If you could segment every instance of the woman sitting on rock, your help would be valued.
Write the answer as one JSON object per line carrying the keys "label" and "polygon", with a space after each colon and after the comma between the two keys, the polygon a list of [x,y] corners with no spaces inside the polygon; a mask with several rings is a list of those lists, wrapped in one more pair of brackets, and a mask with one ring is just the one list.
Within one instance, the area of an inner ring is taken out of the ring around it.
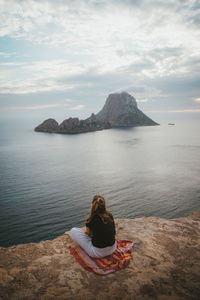
{"label": "woman sitting on rock", "polygon": [[72,228],[70,231],[71,238],[76,242],[86,251],[89,256],[96,258],[101,258],[111,254],[115,251],[117,247],[117,243],[115,240],[115,233],[116,235],[114,219],[111,212],[106,209],[106,205],[104,197],[100,195],[95,195],[92,202],[91,212],[90,213],[86,220],[86,229],[85,233],[81,228]]}

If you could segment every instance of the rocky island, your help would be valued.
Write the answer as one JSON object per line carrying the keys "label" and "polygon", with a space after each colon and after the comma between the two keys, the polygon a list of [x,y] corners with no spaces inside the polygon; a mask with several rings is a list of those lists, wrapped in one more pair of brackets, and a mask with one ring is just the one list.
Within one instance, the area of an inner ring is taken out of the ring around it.
{"label": "rocky island", "polygon": [[94,113],[88,118],[84,120],[80,120],[77,118],[70,118],[65,120],[59,125],[57,121],[53,119],[46,120],[41,124],[35,128],[35,131],[40,132],[59,133],[66,134],[81,133],[113,128],[114,127],[121,127],[144,126],[148,126],[159,125],[148,117],[137,107],[137,103],[134,97],[129,94],[125,92],[110,94],[107,99],[105,104],[101,111],[95,115]]}
{"label": "rocky island", "polygon": [[75,245],[72,241],[68,232],[57,238],[51,241],[43,241],[39,243],[33,243],[14,246],[7,248],[0,247],[0,299],[5,300],[51,300],[55,299],[64,300],[112,300],[117,299],[130,300],[134,299],[139,300],[199,300],[200,289],[200,212],[196,212],[187,217],[175,219],[167,219],[155,217],[146,217],[135,219],[116,219],[117,239],[126,239],[135,241],[135,245],[133,249],[133,257],[129,265],[120,271],[103,276],[88,272],[79,265],[69,251],[68,248]]}

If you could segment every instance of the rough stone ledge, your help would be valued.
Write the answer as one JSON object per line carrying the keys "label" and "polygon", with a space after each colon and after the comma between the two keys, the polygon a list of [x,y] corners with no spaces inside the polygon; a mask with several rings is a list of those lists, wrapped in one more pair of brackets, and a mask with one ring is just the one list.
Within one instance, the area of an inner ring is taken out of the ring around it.
{"label": "rough stone ledge", "polygon": [[154,217],[134,219],[116,219],[117,235],[117,239],[128,239],[137,241],[133,251],[133,259],[127,267],[117,272],[104,276],[96,275],[84,270],[74,259],[68,251],[69,245],[74,245],[71,240],[68,232],[57,238],[51,241],[43,241],[39,243],[33,243],[14,246],[7,248],[0,247],[0,299],[3,300],[27,299],[25,300],[38,299],[46,300],[63,299],[95,299],[100,300],[109,299],[141,299],[154,300],[199,299],[200,291],[200,212],[196,212],[187,217],[172,220]]}

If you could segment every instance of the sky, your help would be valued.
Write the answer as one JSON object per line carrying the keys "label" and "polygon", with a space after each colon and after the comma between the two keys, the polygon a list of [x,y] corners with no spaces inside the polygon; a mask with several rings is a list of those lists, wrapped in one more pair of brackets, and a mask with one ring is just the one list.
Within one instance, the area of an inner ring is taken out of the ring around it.
{"label": "sky", "polygon": [[36,117],[41,120],[52,117],[59,121],[71,117],[85,118],[101,109],[110,93],[126,91],[135,97],[141,110],[156,121],[163,117],[172,120],[179,117],[200,119],[200,0],[90,0],[0,0],[0,117]]}

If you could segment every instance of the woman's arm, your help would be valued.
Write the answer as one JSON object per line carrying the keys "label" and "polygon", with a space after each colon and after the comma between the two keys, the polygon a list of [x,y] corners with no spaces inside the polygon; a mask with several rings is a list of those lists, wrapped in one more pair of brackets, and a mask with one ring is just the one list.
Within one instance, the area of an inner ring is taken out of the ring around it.
{"label": "woman's arm", "polygon": [[92,235],[92,233],[89,227],[86,226],[85,233],[89,236],[91,237]]}

